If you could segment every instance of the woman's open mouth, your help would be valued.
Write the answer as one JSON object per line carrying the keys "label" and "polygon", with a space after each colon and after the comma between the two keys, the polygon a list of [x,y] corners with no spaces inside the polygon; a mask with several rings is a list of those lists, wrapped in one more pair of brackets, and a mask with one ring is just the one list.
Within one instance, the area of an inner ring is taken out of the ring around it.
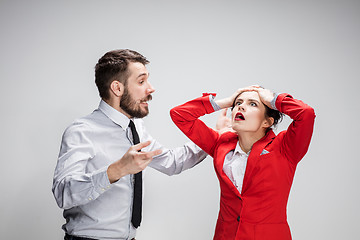
{"label": "woman's open mouth", "polygon": [[241,112],[237,112],[239,113],[236,113],[234,120],[237,121],[241,121],[245,120],[245,118]]}

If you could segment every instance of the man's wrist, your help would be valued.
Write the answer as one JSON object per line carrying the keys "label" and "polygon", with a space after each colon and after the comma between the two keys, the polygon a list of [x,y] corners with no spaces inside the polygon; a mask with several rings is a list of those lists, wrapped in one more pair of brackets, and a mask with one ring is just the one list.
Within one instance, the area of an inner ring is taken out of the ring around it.
{"label": "man's wrist", "polygon": [[107,170],[107,172],[108,178],[111,184],[117,181],[122,177],[126,175],[126,174],[122,173],[124,172],[120,170],[122,169],[117,166],[118,163],[116,162],[111,164],[110,164]]}

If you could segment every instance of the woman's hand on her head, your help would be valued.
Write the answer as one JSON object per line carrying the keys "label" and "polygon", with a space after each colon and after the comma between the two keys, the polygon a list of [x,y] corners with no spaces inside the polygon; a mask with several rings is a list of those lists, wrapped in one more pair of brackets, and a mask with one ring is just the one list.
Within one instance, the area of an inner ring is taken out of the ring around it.
{"label": "woman's hand on her head", "polygon": [[227,108],[232,107],[232,105],[234,102],[236,97],[242,93],[248,91],[255,91],[255,88],[260,86],[255,85],[247,87],[243,88],[241,88],[237,89],[232,95],[226,98],[218,100],[215,101],[219,107],[223,109],[223,108]]}
{"label": "woman's hand on her head", "polygon": [[255,87],[254,86],[254,91],[256,91],[259,95],[261,101],[270,108],[272,108],[271,103],[271,102],[274,98],[275,95],[271,90],[263,88],[259,86]]}

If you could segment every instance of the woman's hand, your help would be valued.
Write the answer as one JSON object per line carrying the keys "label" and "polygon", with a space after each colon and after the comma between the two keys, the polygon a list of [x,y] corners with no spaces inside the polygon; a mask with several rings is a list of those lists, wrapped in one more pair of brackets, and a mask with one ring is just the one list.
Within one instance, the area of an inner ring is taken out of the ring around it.
{"label": "woman's hand", "polygon": [[232,105],[234,102],[236,97],[240,95],[242,93],[248,91],[255,91],[255,89],[260,86],[254,85],[252,86],[247,87],[243,88],[240,88],[236,91],[229,97],[223,99],[217,100],[215,101],[218,106],[223,109],[223,108],[227,108],[232,107]]}
{"label": "woman's hand", "polygon": [[274,98],[275,94],[270,90],[269,89],[265,89],[259,86],[254,86],[253,91],[256,91],[259,95],[261,101],[270,108],[272,108],[271,103],[271,102]]}

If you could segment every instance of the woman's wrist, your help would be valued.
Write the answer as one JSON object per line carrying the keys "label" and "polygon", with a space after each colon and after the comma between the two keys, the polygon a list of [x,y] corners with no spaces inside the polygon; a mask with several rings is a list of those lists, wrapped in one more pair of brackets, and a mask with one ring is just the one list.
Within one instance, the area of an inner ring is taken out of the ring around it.
{"label": "woman's wrist", "polygon": [[274,93],[274,96],[271,102],[270,103],[272,109],[277,110],[276,105],[276,100],[278,96],[278,94]]}
{"label": "woman's wrist", "polygon": [[215,102],[221,109],[228,108],[232,106],[232,103],[230,99],[228,98],[223,98],[225,99],[215,100]]}
{"label": "woman's wrist", "polygon": [[214,99],[215,98],[214,95],[209,95],[209,100],[215,112],[216,111],[217,111],[221,109],[222,108],[218,105],[217,104]]}

